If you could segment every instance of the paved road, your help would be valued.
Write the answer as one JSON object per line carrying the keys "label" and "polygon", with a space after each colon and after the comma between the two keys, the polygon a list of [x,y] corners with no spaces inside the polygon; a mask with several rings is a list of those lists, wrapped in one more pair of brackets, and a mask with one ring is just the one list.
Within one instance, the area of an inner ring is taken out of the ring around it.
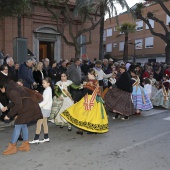
{"label": "paved road", "polygon": [[[143,112],[142,116],[132,116],[128,121],[116,120],[111,120],[112,114],[109,114],[110,129],[108,133],[104,134],[91,135],[85,134],[82,136],[76,134],[76,129],[69,133],[66,128],[62,129],[50,123],[49,124],[50,136],[51,142],[37,145],[31,145],[31,151],[26,153],[19,152],[15,155],[7,156],[0,155],[0,170],[48,170],[46,169],[55,170],[170,170],[170,111],[159,109],[154,109],[147,112]],[[13,128],[9,127],[4,129],[0,128],[0,152],[2,152],[5,148],[10,139]],[[30,139],[34,138],[35,125],[29,127]]]}

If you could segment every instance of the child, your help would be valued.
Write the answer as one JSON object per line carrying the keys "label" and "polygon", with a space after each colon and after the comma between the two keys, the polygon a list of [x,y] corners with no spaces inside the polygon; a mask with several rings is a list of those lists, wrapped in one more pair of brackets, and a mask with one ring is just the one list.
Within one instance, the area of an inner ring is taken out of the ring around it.
{"label": "child", "polygon": [[80,89],[80,85],[75,85],[71,80],[67,80],[67,76],[66,73],[61,73],[61,80],[56,83],[54,88],[55,96],[57,96],[53,98],[53,104],[51,114],[49,119],[52,119],[48,121],[52,121],[50,122],[54,123],[57,125],[60,125],[60,128],[63,128],[64,126],[68,126],[68,131],[71,131],[72,129],[71,124],[70,124],[60,116],[61,113],[74,104],[74,102],[69,92],[70,87],[71,88],[76,89]]}
{"label": "child", "polygon": [[163,77],[163,81],[162,88],[159,90],[157,92],[152,98],[153,105],[156,106],[161,106],[167,109],[169,109],[170,107],[170,101],[169,99],[170,93],[169,89],[170,85],[169,81],[169,77],[166,73]]}
{"label": "child", "polygon": [[100,96],[100,88],[97,80],[96,79],[96,75],[95,70],[91,69],[89,69],[88,74],[88,82],[83,84],[82,97],[83,97],[81,100],[65,110],[61,115],[68,122],[80,129],[80,130],[75,133],[82,135],[83,135],[83,130],[88,131],[88,134],[95,133],[103,133],[108,132],[108,120],[105,109],[103,105],[103,101]]}
{"label": "child", "polygon": [[[148,95],[148,94],[142,86],[140,86],[140,80],[138,76],[138,72],[135,68],[135,70],[131,70],[132,82],[133,90],[132,94],[132,98],[135,110],[136,110],[135,115],[141,115],[140,110],[149,110],[153,108],[152,104]],[[151,93],[150,90],[149,93]]]}
{"label": "child", "polygon": [[151,81],[147,78],[145,78],[144,81],[144,88],[150,99],[151,99],[152,88]]}
{"label": "child", "polygon": [[[45,89],[43,93],[43,101],[40,103],[39,104],[40,107],[43,115],[43,119],[39,119],[37,123],[36,133],[34,138],[35,139],[29,142],[31,144],[37,143],[38,145],[39,141],[40,143],[49,142],[50,140],[48,136],[48,131],[47,118],[50,116],[52,104],[52,88],[50,87],[51,85],[51,79],[49,77],[45,77],[47,78],[43,79],[42,84]],[[40,141],[39,139],[39,136],[41,132],[41,127],[43,124],[44,132],[44,139]]]}

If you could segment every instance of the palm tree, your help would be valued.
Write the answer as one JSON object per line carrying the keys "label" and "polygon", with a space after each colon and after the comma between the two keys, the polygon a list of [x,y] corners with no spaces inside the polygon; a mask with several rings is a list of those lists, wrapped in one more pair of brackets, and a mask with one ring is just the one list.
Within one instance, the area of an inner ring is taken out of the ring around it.
{"label": "palm tree", "polygon": [[99,53],[99,59],[103,59],[103,41],[104,25],[104,17],[106,13],[107,15],[108,13],[110,20],[113,15],[113,12],[117,17],[117,10],[115,5],[118,4],[120,4],[122,8],[126,7],[129,10],[128,4],[127,4],[126,0],[96,0],[98,1],[94,0],[78,0],[76,1],[77,5],[77,9],[80,9],[80,7],[86,4],[90,5],[88,6],[95,5],[97,10],[96,11],[97,14],[100,14],[101,18],[102,16],[103,18],[100,23],[100,36]]}
{"label": "palm tree", "polygon": [[123,23],[119,28],[118,26],[118,30],[125,35],[125,41],[123,55],[123,61],[127,61],[128,59],[128,39],[129,33],[134,33],[136,29],[136,24],[130,23]]}

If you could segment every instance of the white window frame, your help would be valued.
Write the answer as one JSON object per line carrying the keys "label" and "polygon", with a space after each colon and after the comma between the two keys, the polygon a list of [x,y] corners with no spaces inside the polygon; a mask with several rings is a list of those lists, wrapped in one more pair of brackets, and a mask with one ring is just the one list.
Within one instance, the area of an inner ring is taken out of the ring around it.
{"label": "white window frame", "polygon": [[117,43],[113,43],[113,47],[116,48],[117,48]]}
{"label": "white window frame", "polygon": [[[145,48],[153,48],[154,44],[154,37],[149,37],[145,38]],[[150,41],[150,43],[146,42],[149,41]]]}
{"label": "white window frame", "polygon": [[137,21],[136,24],[136,31],[140,31],[143,30],[143,21],[141,20],[139,21]]}
{"label": "white window frame", "polygon": [[170,21],[170,16],[166,15],[166,25],[169,25]]}
{"label": "white window frame", "polygon": [[118,31],[117,30],[117,26],[114,26],[114,32]]}
{"label": "white window frame", "polygon": [[135,49],[139,50],[143,48],[143,39],[136,39],[135,42],[136,46],[135,44]]}
{"label": "white window frame", "polygon": [[110,44],[106,44],[106,51],[107,53],[112,52],[112,43],[108,43]]}
{"label": "white window frame", "polygon": [[124,46],[125,42],[119,42],[119,49],[120,53],[122,51],[124,51]]}
{"label": "white window frame", "polygon": [[[87,43],[86,42],[86,35],[81,35],[78,39],[79,44]],[[86,45],[85,45],[81,47],[80,50],[80,56],[83,56],[81,55],[86,54]]]}
{"label": "white window frame", "polygon": [[[154,20],[150,19],[149,18],[149,22],[152,28],[154,28]],[[147,24],[146,23],[146,28],[148,31],[149,28]]]}
{"label": "white window frame", "polygon": [[106,29],[107,35],[105,36],[110,37],[112,36],[112,28],[108,28],[107,31]]}

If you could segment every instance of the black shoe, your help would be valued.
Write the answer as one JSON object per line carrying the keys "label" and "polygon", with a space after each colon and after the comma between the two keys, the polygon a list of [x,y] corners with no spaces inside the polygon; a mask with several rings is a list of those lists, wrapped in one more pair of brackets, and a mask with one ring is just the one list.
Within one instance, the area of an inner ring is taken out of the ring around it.
{"label": "black shoe", "polygon": [[126,116],[120,119],[124,120],[128,120],[129,118],[129,116]]}
{"label": "black shoe", "polygon": [[23,139],[21,135],[18,137],[19,142],[20,141],[23,141]]}
{"label": "black shoe", "polygon": [[77,131],[76,134],[78,134],[83,135],[83,131]]}
{"label": "black shoe", "polygon": [[63,128],[65,126],[61,125],[60,128]]}
{"label": "black shoe", "polygon": [[120,118],[120,114],[117,114],[113,117],[111,118],[114,119],[114,120]]}

